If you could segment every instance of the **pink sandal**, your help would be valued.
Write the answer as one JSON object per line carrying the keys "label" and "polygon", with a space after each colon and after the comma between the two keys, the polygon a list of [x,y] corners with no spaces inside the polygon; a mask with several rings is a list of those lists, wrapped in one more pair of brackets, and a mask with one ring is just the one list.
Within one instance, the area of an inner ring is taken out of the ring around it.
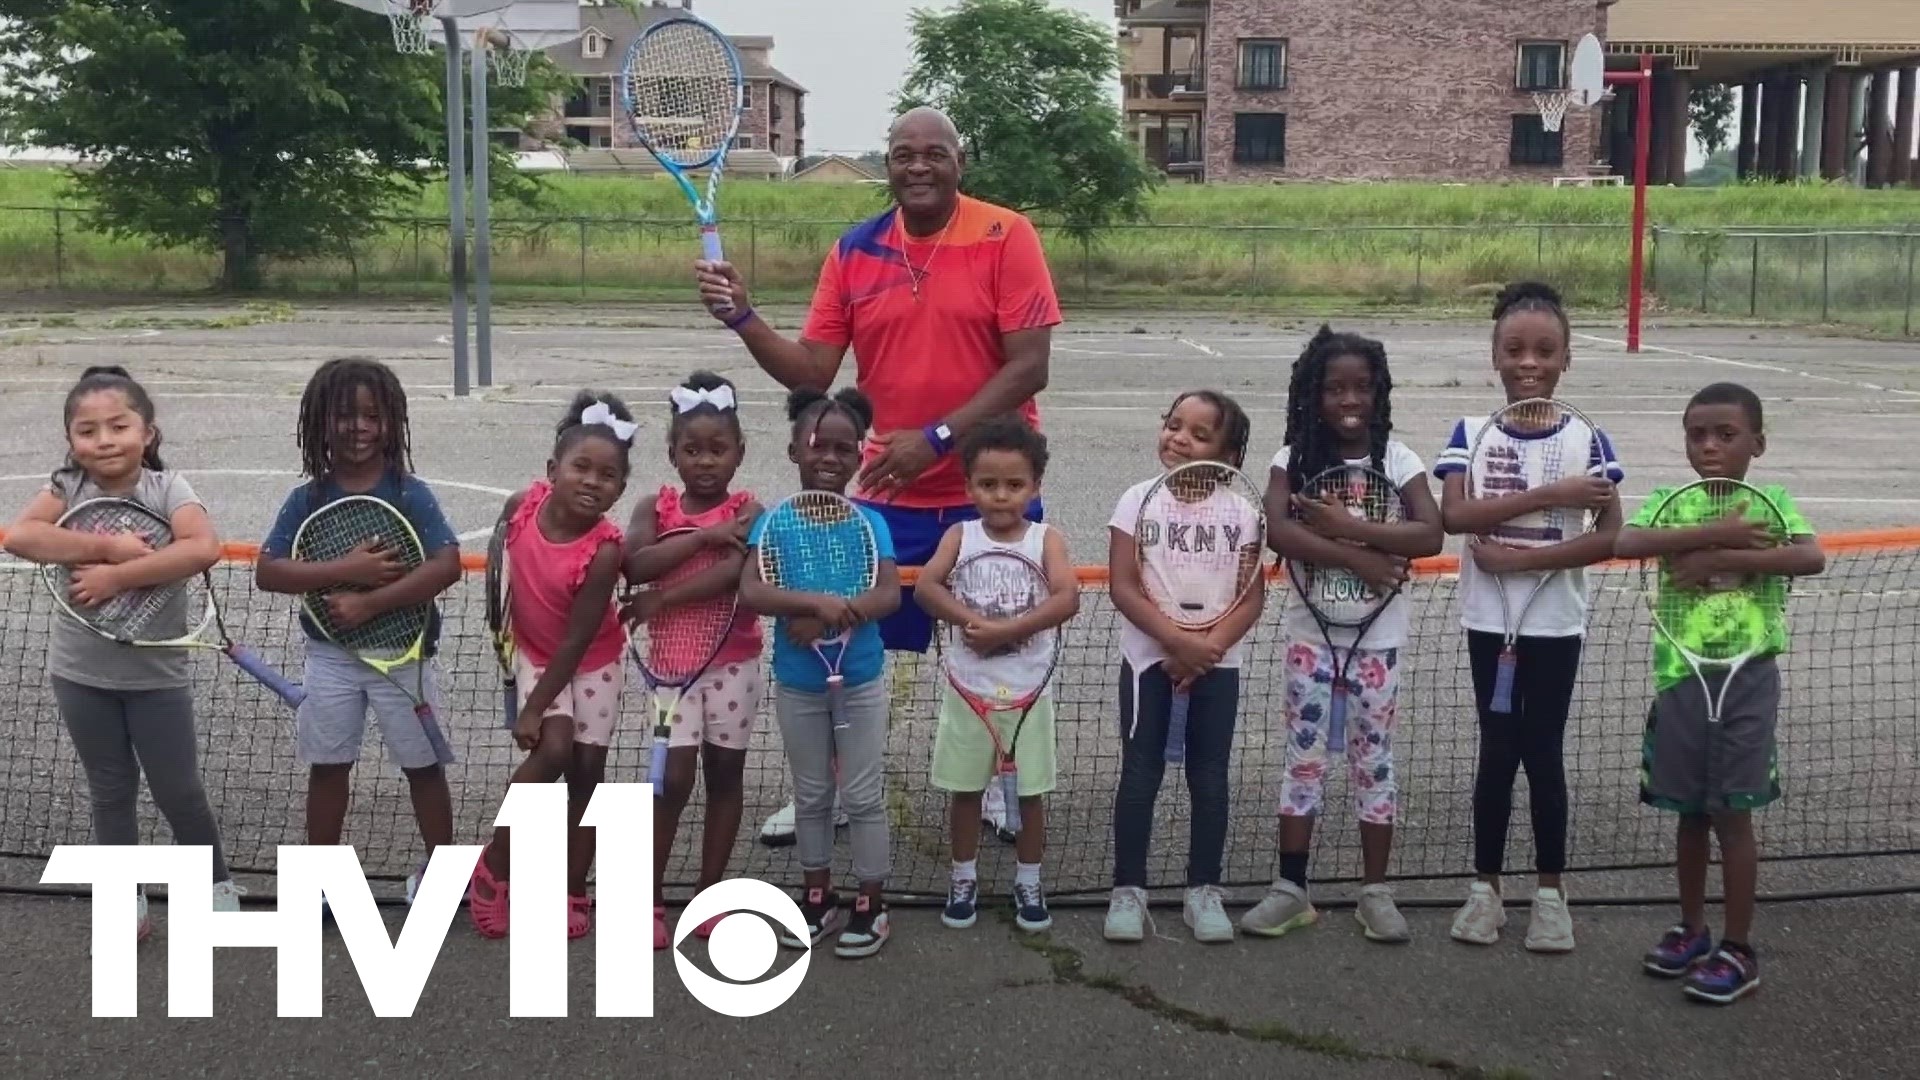
{"label": "pink sandal", "polygon": [[568,936],[570,940],[585,937],[592,931],[594,923],[593,912],[594,902],[591,896],[568,896]]}
{"label": "pink sandal", "polygon": [[[470,879],[468,894],[468,906],[471,922],[478,933],[485,938],[498,939],[507,937],[509,926],[508,882],[497,880],[486,863],[486,849],[483,850]],[[490,898],[480,896],[479,886],[484,884],[492,894]]]}
{"label": "pink sandal", "polygon": [[709,939],[717,926],[729,913],[724,913],[714,916],[701,923],[694,931],[694,935],[701,939]]}
{"label": "pink sandal", "polygon": [[666,909],[664,905],[657,905],[654,910],[654,950],[664,950],[670,947],[670,940],[666,917]]}

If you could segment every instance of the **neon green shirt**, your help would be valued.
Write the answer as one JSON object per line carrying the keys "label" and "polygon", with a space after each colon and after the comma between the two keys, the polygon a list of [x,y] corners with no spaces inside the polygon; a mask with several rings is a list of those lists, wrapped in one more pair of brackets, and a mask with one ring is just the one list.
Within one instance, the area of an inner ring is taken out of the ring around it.
{"label": "neon green shirt", "polygon": [[[1667,619],[1668,627],[1695,654],[1712,655],[1715,594],[1681,591],[1677,595],[1685,598],[1678,619]],[[1786,613],[1788,586],[1785,578],[1769,578],[1753,597],[1765,622],[1765,643],[1757,656],[1771,656],[1786,651],[1788,644]],[[1693,672],[1679,651],[1662,633],[1653,633],[1653,670],[1656,693],[1685,681]],[[1659,527],[1691,527],[1706,524],[1721,516],[1705,489],[1695,489],[1689,496],[1666,511]],[[1778,507],[1790,539],[1813,535],[1813,530],[1781,485],[1756,485]],[[1651,492],[1627,527],[1651,529],[1653,516],[1678,488],[1665,486]],[[1660,583],[1663,606],[1670,588],[1663,568]],[[1752,514],[1753,520],[1765,520],[1757,507]]]}

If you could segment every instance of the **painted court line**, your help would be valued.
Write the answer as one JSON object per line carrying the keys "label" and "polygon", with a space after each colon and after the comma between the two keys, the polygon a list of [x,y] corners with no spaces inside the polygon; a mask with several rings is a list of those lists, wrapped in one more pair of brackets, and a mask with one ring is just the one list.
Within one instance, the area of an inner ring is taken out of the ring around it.
{"label": "painted court line", "polygon": [[[1839,378],[1766,362],[1730,359],[1707,354],[1643,343],[1642,348],[1688,359],[1734,367],[1792,375],[1811,380],[1853,387],[1881,393],[1889,393],[1920,399],[1920,391],[1884,387],[1873,383]],[[1625,347],[1624,341],[1577,333],[1573,336],[1587,340],[1621,347]]]}
{"label": "painted court line", "polygon": [[1178,343],[1189,347],[1211,357],[1218,357],[1222,355],[1220,352],[1198,341],[1188,338],[1178,338]]}

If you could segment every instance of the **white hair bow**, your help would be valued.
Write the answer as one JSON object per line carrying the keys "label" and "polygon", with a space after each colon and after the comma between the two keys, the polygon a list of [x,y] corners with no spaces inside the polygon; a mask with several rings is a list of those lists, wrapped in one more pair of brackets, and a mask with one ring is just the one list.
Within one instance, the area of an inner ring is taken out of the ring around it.
{"label": "white hair bow", "polygon": [[636,433],[638,424],[618,419],[605,402],[596,402],[583,411],[579,422],[585,425],[601,425],[609,427],[618,439],[624,442],[630,441]]}
{"label": "white hair bow", "polygon": [[670,396],[676,414],[685,413],[704,404],[709,405],[720,411],[732,411],[736,406],[736,399],[731,387],[723,385],[709,390],[702,390],[685,387],[676,387],[671,391]]}

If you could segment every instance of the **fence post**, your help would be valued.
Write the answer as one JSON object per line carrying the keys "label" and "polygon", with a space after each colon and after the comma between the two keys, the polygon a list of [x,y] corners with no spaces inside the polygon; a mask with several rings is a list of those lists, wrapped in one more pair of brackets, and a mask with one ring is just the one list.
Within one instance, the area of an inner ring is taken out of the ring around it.
{"label": "fence post", "polygon": [[62,209],[56,206],[53,210],[54,220],[54,231],[56,288],[64,288],[64,226]]}
{"label": "fence post", "polygon": [[1083,303],[1091,300],[1091,239],[1090,234],[1083,234],[1081,238],[1082,299]]}
{"label": "fence post", "polygon": [[578,220],[579,262],[579,291],[582,298],[587,295],[588,285],[588,237],[589,223],[587,217],[583,216]]}
{"label": "fence post", "polygon": [[1660,295],[1659,276],[1660,227],[1652,224],[1649,228],[1649,240],[1647,255],[1647,265],[1645,273],[1647,290],[1653,293],[1656,297]]}
{"label": "fence post", "polygon": [[756,219],[749,219],[749,254],[747,284],[751,287],[757,285],[757,242],[758,232]]}
{"label": "fence post", "polygon": [[1915,235],[1910,224],[1907,235],[1907,262],[1906,293],[1903,332],[1906,336],[1912,336],[1915,294],[1915,260],[1916,252]]}
{"label": "fence post", "polygon": [[1249,286],[1249,295],[1257,296],[1260,291],[1260,233],[1256,231],[1251,234],[1251,268]]}
{"label": "fence post", "polygon": [[1424,230],[1416,230],[1415,235],[1415,254],[1416,258],[1414,292],[1415,301],[1422,299],[1424,292],[1424,246],[1425,234]]}
{"label": "fence post", "polygon": [[421,221],[417,217],[411,222],[413,247],[412,269],[408,276],[410,281],[418,281],[423,272],[421,226]]}
{"label": "fence post", "polygon": [[1540,224],[1537,228],[1536,247],[1536,275],[1541,277],[1545,275],[1544,258],[1544,252],[1546,233],[1546,226]]}
{"label": "fence post", "polygon": [[1756,232],[1752,239],[1752,247],[1750,277],[1750,294],[1749,317],[1757,317],[1757,306],[1759,259],[1759,236]]}
{"label": "fence post", "polygon": [[1830,322],[1830,302],[1831,298],[1830,281],[1830,249],[1831,233],[1822,233],[1821,320],[1822,324]]}

